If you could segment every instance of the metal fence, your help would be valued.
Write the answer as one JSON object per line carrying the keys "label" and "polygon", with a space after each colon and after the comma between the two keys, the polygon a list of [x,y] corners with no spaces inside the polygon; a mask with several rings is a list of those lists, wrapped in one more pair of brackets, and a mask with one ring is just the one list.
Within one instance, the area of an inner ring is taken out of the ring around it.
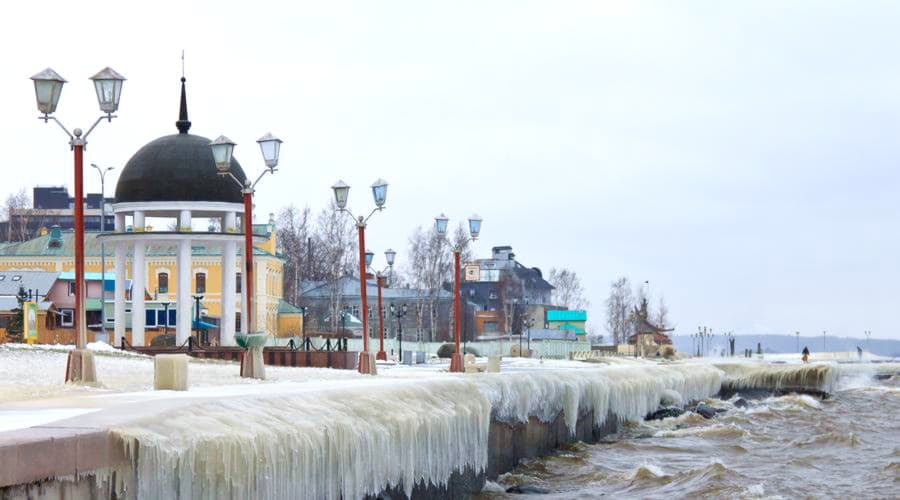
{"label": "metal fence", "polygon": [[[535,357],[540,357],[548,359],[568,359],[572,352],[591,351],[591,343],[584,341],[547,340],[536,341],[532,340],[530,345]],[[499,355],[508,356],[512,347],[527,346],[526,340],[521,343],[518,338],[511,340],[472,341],[464,343],[466,349],[470,350],[474,349],[478,356],[484,356]],[[447,342],[424,342],[404,340],[402,346],[404,351],[425,352],[427,356],[436,356],[438,349]],[[384,349],[389,355],[398,353],[400,343],[394,338],[384,340]],[[363,340],[359,338],[349,338],[347,350],[354,351],[361,351],[363,346]],[[369,352],[377,353],[379,349],[379,342],[377,338],[369,339]],[[272,338],[269,345],[287,345],[291,338]],[[318,348],[326,343],[325,339],[320,337],[310,337],[314,347]],[[302,344],[302,337],[293,337],[294,341],[298,346]]]}

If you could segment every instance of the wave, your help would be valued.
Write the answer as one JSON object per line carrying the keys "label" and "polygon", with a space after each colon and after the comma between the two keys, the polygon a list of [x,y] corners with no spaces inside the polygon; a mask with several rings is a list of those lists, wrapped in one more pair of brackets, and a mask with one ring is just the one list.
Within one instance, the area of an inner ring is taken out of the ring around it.
{"label": "wave", "polygon": [[838,445],[849,447],[859,447],[860,441],[856,434],[852,432],[847,433],[839,432],[827,432],[805,439],[796,439],[792,441],[792,445],[800,448],[815,447]]}
{"label": "wave", "polygon": [[747,435],[747,431],[733,424],[715,424],[710,426],[692,427],[668,430],[662,430],[655,433],[653,437],[659,437],[674,438],[690,436],[696,436],[708,438],[739,438]]}
{"label": "wave", "polygon": [[725,372],[726,376],[722,382],[723,388],[734,390],[749,389],[762,389],[776,391],[782,390],[791,391],[812,391],[831,394],[841,373],[835,364],[785,365],[765,365],[746,363],[719,363],[714,365]]}

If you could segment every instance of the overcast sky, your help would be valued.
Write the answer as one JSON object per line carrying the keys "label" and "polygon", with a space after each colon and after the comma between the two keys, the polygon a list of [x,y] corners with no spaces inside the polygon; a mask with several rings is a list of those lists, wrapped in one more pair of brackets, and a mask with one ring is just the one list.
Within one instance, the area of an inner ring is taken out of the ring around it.
{"label": "overcast sky", "polygon": [[[387,209],[371,220],[367,246],[380,254],[387,246],[405,252],[410,231],[443,210],[455,222],[476,211],[484,217],[483,235],[475,250],[484,258],[494,245],[510,245],[526,266],[573,268],[583,279],[591,301],[590,316],[601,332],[609,283],[623,274],[637,284],[649,279],[653,296],[664,295],[679,333],[690,333],[702,324],[720,332],[828,334],[900,338],[896,310],[900,289],[900,239],[897,234],[900,115],[900,2],[634,2],[419,1],[295,2],[29,2],[6,5],[0,27],[4,57],[0,93],[0,139],[6,159],[0,195],[38,184],[72,184],[71,157],[63,132],[38,120],[30,77],[49,65],[68,80],[56,116],[70,127],[89,127],[99,112],[89,77],[107,64],[127,77],[117,121],[101,124],[89,139],[85,162],[121,167],[145,142],[175,132],[182,48],[185,52],[191,132],[211,138],[223,133],[239,144],[234,154],[251,174],[264,168],[254,140],[269,130],[284,140],[280,172],[258,185],[257,220],[291,203],[320,209],[331,196],[329,186],[340,177],[352,186],[349,207],[358,212],[372,207],[368,186],[379,176],[390,181]],[[97,172],[86,170],[87,191],[100,191]]]}

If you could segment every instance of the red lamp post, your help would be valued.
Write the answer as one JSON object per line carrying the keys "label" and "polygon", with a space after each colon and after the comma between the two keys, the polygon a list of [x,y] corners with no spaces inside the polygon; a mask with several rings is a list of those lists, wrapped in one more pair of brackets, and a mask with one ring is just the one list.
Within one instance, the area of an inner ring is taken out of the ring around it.
{"label": "red lamp post", "polygon": [[[463,354],[460,349],[460,333],[461,311],[460,301],[461,251],[460,242],[452,248],[454,259],[454,340],[455,348],[454,352],[451,356],[451,362],[450,371],[459,373],[465,371]],[[482,220],[478,215],[473,215],[468,219],[470,236],[469,241],[476,241],[480,233]],[[435,217],[435,229],[440,236],[445,237],[449,220],[444,214]]]}
{"label": "red lamp post", "polygon": [[374,360],[369,352],[368,341],[368,316],[366,282],[366,272],[367,266],[365,244],[365,230],[368,220],[375,212],[383,210],[386,199],[386,194],[388,183],[382,179],[377,179],[371,187],[376,206],[367,217],[360,216],[356,218],[346,207],[348,199],[350,186],[340,180],[332,186],[338,211],[347,213],[356,223],[358,229],[359,247],[360,291],[363,331],[363,351],[359,354],[358,373],[369,374],[374,374]]}
{"label": "red lamp post", "polygon": [[277,169],[282,141],[270,133],[268,133],[256,141],[260,147],[266,167],[253,183],[247,178],[243,183],[231,173],[230,168],[234,148],[236,144],[224,136],[220,136],[210,144],[219,175],[231,177],[240,187],[243,195],[244,215],[244,275],[246,279],[246,288],[243,292],[246,296],[247,310],[242,312],[243,316],[242,321],[247,321],[249,334],[258,333],[256,328],[255,317],[253,313],[253,245],[252,220],[253,196],[255,192],[255,187],[266,173],[274,173]]}
{"label": "red lamp post", "polygon": [[84,256],[84,232],[83,155],[87,142],[87,138],[97,125],[104,119],[111,121],[119,104],[124,77],[107,67],[90,78],[94,83],[99,106],[104,114],[99,117],[83,136],[81,128],[75,128],[71,134],[62,123],[50,115],[55,112],[61,93],[62,87],[66,80],[49,68],[31,77],[34,83],[38,109],[44,115],[38,118],[47,122],[52,119],[68,135],[74,155],[74,185],[75,265],[75,349],[69,353],[66,374],[66,382],[96,382],[95,368],[89,354],[85,354],[87,335],[85,315]]}
{"label": "red lamp post", "polygon": [[[388,270],[376,272],[376,278],[378,297],[379,334],[379,351],[376,355],[377,360],[387,361],[387,356],[384,347],[384,323],[382,301],[382,290],[385,271],[391,272],[396,254],[393,250],[389,249],[384,252],[388,265]],[[366,252],[367,261],[371,263],[371,252]]]}

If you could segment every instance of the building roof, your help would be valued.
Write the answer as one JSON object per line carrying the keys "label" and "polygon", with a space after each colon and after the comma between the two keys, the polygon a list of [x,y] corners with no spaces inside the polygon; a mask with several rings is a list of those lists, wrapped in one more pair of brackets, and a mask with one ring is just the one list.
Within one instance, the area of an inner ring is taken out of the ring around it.
{"label": "building roof", "polygon": [[547,321],[587,321],[587,314],[585,310],[547,310]]}
{"label": "building roof", "polygon": [[[5,297],[0,297],[0,312],[9,312],[14,310],[18,308],[18,300],[14,297],[7,297],[3,296]],[[54,305],[50,302],[46,301],[38,301],[38,309],[41,311],[45,311],[51,308]]]}
{"label": "building roof", "polygon": [[[132,156],[123,169],[116,186],[115,203],[132,202],[184,201],[242,203],[241,189],[233,179],[218,175],[208,138],[189,134],[190,123],[187,119],[187,111],[184,79],[182,78],[181,110],[177,126],[179,133],[158,138],[145,145]],[[242,184],[247,177],[236,159],[232,159],[231,172]]]}
{"label": "building roof", "polygon": [[[50,233],[22,242],[12,242],[0,243],[0,257],[33,256],[53,256],[72,257],[74,245],[74,231],[61,231],[61,244],[57,246],[50,246],[51,238]],[[101,243],[97,236],[99,232],[85,232],[85,257],[99,257],[101,253]],[[146,248],[146,256],[177,256],[177,244],[148,244]],[[192,256],[221,256],[221,245],[193,245],[192,250]],[[106,258],[114,257],[114,245],[106,245]],[[262,256],[272,255],[255,247],[253,255]],[[128,255],[133,251],[133,247],[129,244]]]}
{"label": "building roof", "polygon": [[59,273],[55,272],[39,271],[0,271],[0,296],[16,297],[21,286],[27,291],[29,289],[44,293],[48,292],[57,279]]}
{"label": "building roof", "polygon": [[585,330],[571,324],[567,323],[565,324],[560,326],[558,330],[564,330],[571,331],[577,334],[585,334],[586,332]]}
{"label": "building roof", "polygon": [[[419,298],[427,297],[427,291],[408,288],[388,288],[382,287],[382,300],[415,300]],[[327,282],[319,282],[315,284],[311,283],[303,291],[301,296],[305,299],[313,299],[330,298],[332,294],[332,285]],[[337,284],[340,295],[347,297],[359,297],[360,293],[359,278],[346,276],[341,278]],[[367,280],[367,297],[371,300],[377,296],[377,283],[372,280]],[[453,294],[444,290],[439,290],[436,297],[441,300],[452,300]]]}
{"label": "building roof", "polygon": [[282,299],[279,302],[277,310],[277,314],[302,314],[302,309],[293,305]]}

